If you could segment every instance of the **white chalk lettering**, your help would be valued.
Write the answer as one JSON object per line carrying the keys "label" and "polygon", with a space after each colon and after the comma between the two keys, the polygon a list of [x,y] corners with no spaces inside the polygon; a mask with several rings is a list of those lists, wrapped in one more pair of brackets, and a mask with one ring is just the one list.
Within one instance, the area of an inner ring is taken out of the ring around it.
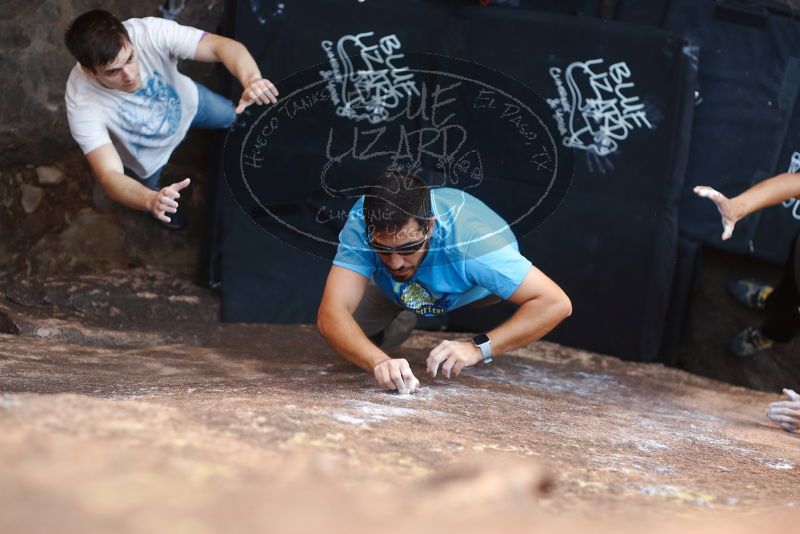
{"label": "white chalk lettering", "polygon": [[640,97],[630,93],[636,86],[630,81],[631,71],[625,62],[611,64],[604,73],[601,68],[604,59],[593,59],[582,62],[574,62],[567,66],[562,75],[561,69],[554,67],[549,72],[556,86],[557,98],[547,99],[548,104],[554,112],[554,116],[565,146],[593,152],[600,156],[605,156],[617,150],[620,142],[625,140],[637,128],[653,128]]}
{"label": "white chalk lettering", "polygon": [[[322,41],[321,46],[327,57],[331,70],[319,71],[326,83],[328,92],[336,110],[337,115],[358,121],[365,120],[372,124],[377,124],[386,120],[391,111],[399,107],[408,96],[420,94],[412,73],[407,67],[399,66],[404,54],[398,52],[401,48],[401,42],[395,34],[381,37],[376,44],[368,44],[374,37],[374,32],[366,32],[353,35],[347,35],[340,38],[334,47],[333,41]],[[359,58],[358,64],[353,64],[353,57]]]}

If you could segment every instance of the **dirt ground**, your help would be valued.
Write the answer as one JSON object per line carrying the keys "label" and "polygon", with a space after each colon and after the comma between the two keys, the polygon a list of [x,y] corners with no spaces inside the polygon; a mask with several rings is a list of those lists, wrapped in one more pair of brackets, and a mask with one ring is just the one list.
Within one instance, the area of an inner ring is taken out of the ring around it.
{"label": "dirt ground", "polygon": [[783,274],[783,266],[771,264],[749,257],[704,247],[702,254],[689,310],[686,335],[678,352],[677,365],[690,372],[729,383],[767,391],[779,391],[788,385],[800,387],[800,337],[787,344],[779,344],[755,357],[737,357],[727,350],[732,337],[748,326],[762,324],[765,319],[765,313],[748,309],[737,302],[727,293],[726,287],[729,281],[744,278],[752,278],[774,285],[779,284]]}
{"label": "dirt ground", "polygon": [[800,438],[774,426],[763,415],[767,404],[779,396],[724,384],[658,365],[633,363],[543,342],[496,359],[492,365],[469,368],[456,380],[431,379],[424,374],[426,352],[447,335],[418,332],[402,349],[423,385],[417,395],[403,396],[378,390],[366,374],[337,358],[310,326],[218,325],[215,295],[162,273],[133,270],[94,275],[7,280],[0,290],[0,428],[0,532],[190,532],[194,533],[269,530],[282,532],[395,531],[529,531],[533,528],[564,531],[750,532],[796,524],[800,514]]}

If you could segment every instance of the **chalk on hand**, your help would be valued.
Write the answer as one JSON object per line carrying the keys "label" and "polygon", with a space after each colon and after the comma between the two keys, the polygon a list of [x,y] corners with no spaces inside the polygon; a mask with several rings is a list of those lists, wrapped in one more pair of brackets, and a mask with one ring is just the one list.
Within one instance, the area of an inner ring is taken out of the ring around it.
{"label": "chalk on hand", "polygon": [[712,188],[705,186],[697,186],[692,190],[699,196],[705,198],[715,198],[721,196],[719,192]]}

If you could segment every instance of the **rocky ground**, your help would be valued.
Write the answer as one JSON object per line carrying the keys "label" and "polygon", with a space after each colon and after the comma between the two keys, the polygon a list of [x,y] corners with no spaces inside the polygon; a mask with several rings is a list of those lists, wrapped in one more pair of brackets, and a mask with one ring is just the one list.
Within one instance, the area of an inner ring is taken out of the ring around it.
{"label": "rocky ground", "polygon": [[208,532],[264,530],[296,532],[384,530],[530,531],[531,527],[622,532],[645,525],[652,531],[749,532],[798,520],[800,501],[800,438],[774,427],[764,416],[765,406],[779,396],[731,386],[658,365],[637,364],[541,342],[496,360],[491,366],[470,368],[456,380],[424,377],[425,355],[445,334],[418,333],[402,349],[424,386],[417,395],[402,396],[377,390],[363,372],[339,360],[309,326],[218,325],[216,295],[162,272],[123,270],[100,275],[7,278],[0,289],[0,494],[0,532]]}
{"label": "rocky ground", "polygon": [[[192,284],[209,182],[205,175],[216,141],[206,133],[192,132],[171,160],[167,175],[194,178],[185,198],[191,219],[188,232],[164,231],[147,216],[115,205],[102,192],[67,132],[62,89],[73,62],[60,41],[66,22],[92,6],[81,0],[34,0],[0,5],[0,69],[17,75],[0,80],[0,175],[0,533],[186,532],[207,533],[239,531],[314,532],[358,531],[558,532],[752,532],[796,526],[800,515],[800,438],[772,426],[764,416],[765,406],[779,396],[728,385],[657,365],[636,364],[542,342],[466,372],[456,381],[424,377],[424,356],[445,334],[417,333],[403,349],[424,386],[414,397],[376,390],[368,376],[338,359],[309,326],[219,325],[218,295]],[[708,255],[696,287],[686,339],[676,360],[684,370],[768,391],[800,383],[797,342],[754,360],[735,359],[724,352],[729,337],[761,317],[735,306],[723,291],[730,277],[758,275],[774,283],[777,268],[713,252]],[[211,32],[220,28],[223,2],[190,3],[177,20]],[[139,3],[104,0],[100,4],[122,16],[157,14],[164,1]],[[182,71],[217,91],[223,88],[215,67],[187,62]]]}
{"label": "rocky ground", "polygon": [[677,350],[677,366],[688,371],[729,383],[769,391],[778,391],[787,385],[800,386],[800,336],[788,344],[779,344],[755,358],[739,358],[730,353],[728,347],[731,338],[747,326],[761,324],[765,318],[764,313],[748,309],[737,302],[727,293],[726,287],[729,281],[744,278],[754,278],[773,285],[779,284],[783,274],[783,266],[769,264],[757,259],[704,247],[688,315],[686,335],[681,346]]}

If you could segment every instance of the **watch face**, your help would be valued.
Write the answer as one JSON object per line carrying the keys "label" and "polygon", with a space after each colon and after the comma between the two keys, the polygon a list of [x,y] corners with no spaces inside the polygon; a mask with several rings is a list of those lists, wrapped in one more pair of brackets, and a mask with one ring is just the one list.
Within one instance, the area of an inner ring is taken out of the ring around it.
{"label": "watch face", "polygon": [[477,335],[473,337],[473,342],[477,345],[481,345],[489,342],[488,336],[484,333]]}

